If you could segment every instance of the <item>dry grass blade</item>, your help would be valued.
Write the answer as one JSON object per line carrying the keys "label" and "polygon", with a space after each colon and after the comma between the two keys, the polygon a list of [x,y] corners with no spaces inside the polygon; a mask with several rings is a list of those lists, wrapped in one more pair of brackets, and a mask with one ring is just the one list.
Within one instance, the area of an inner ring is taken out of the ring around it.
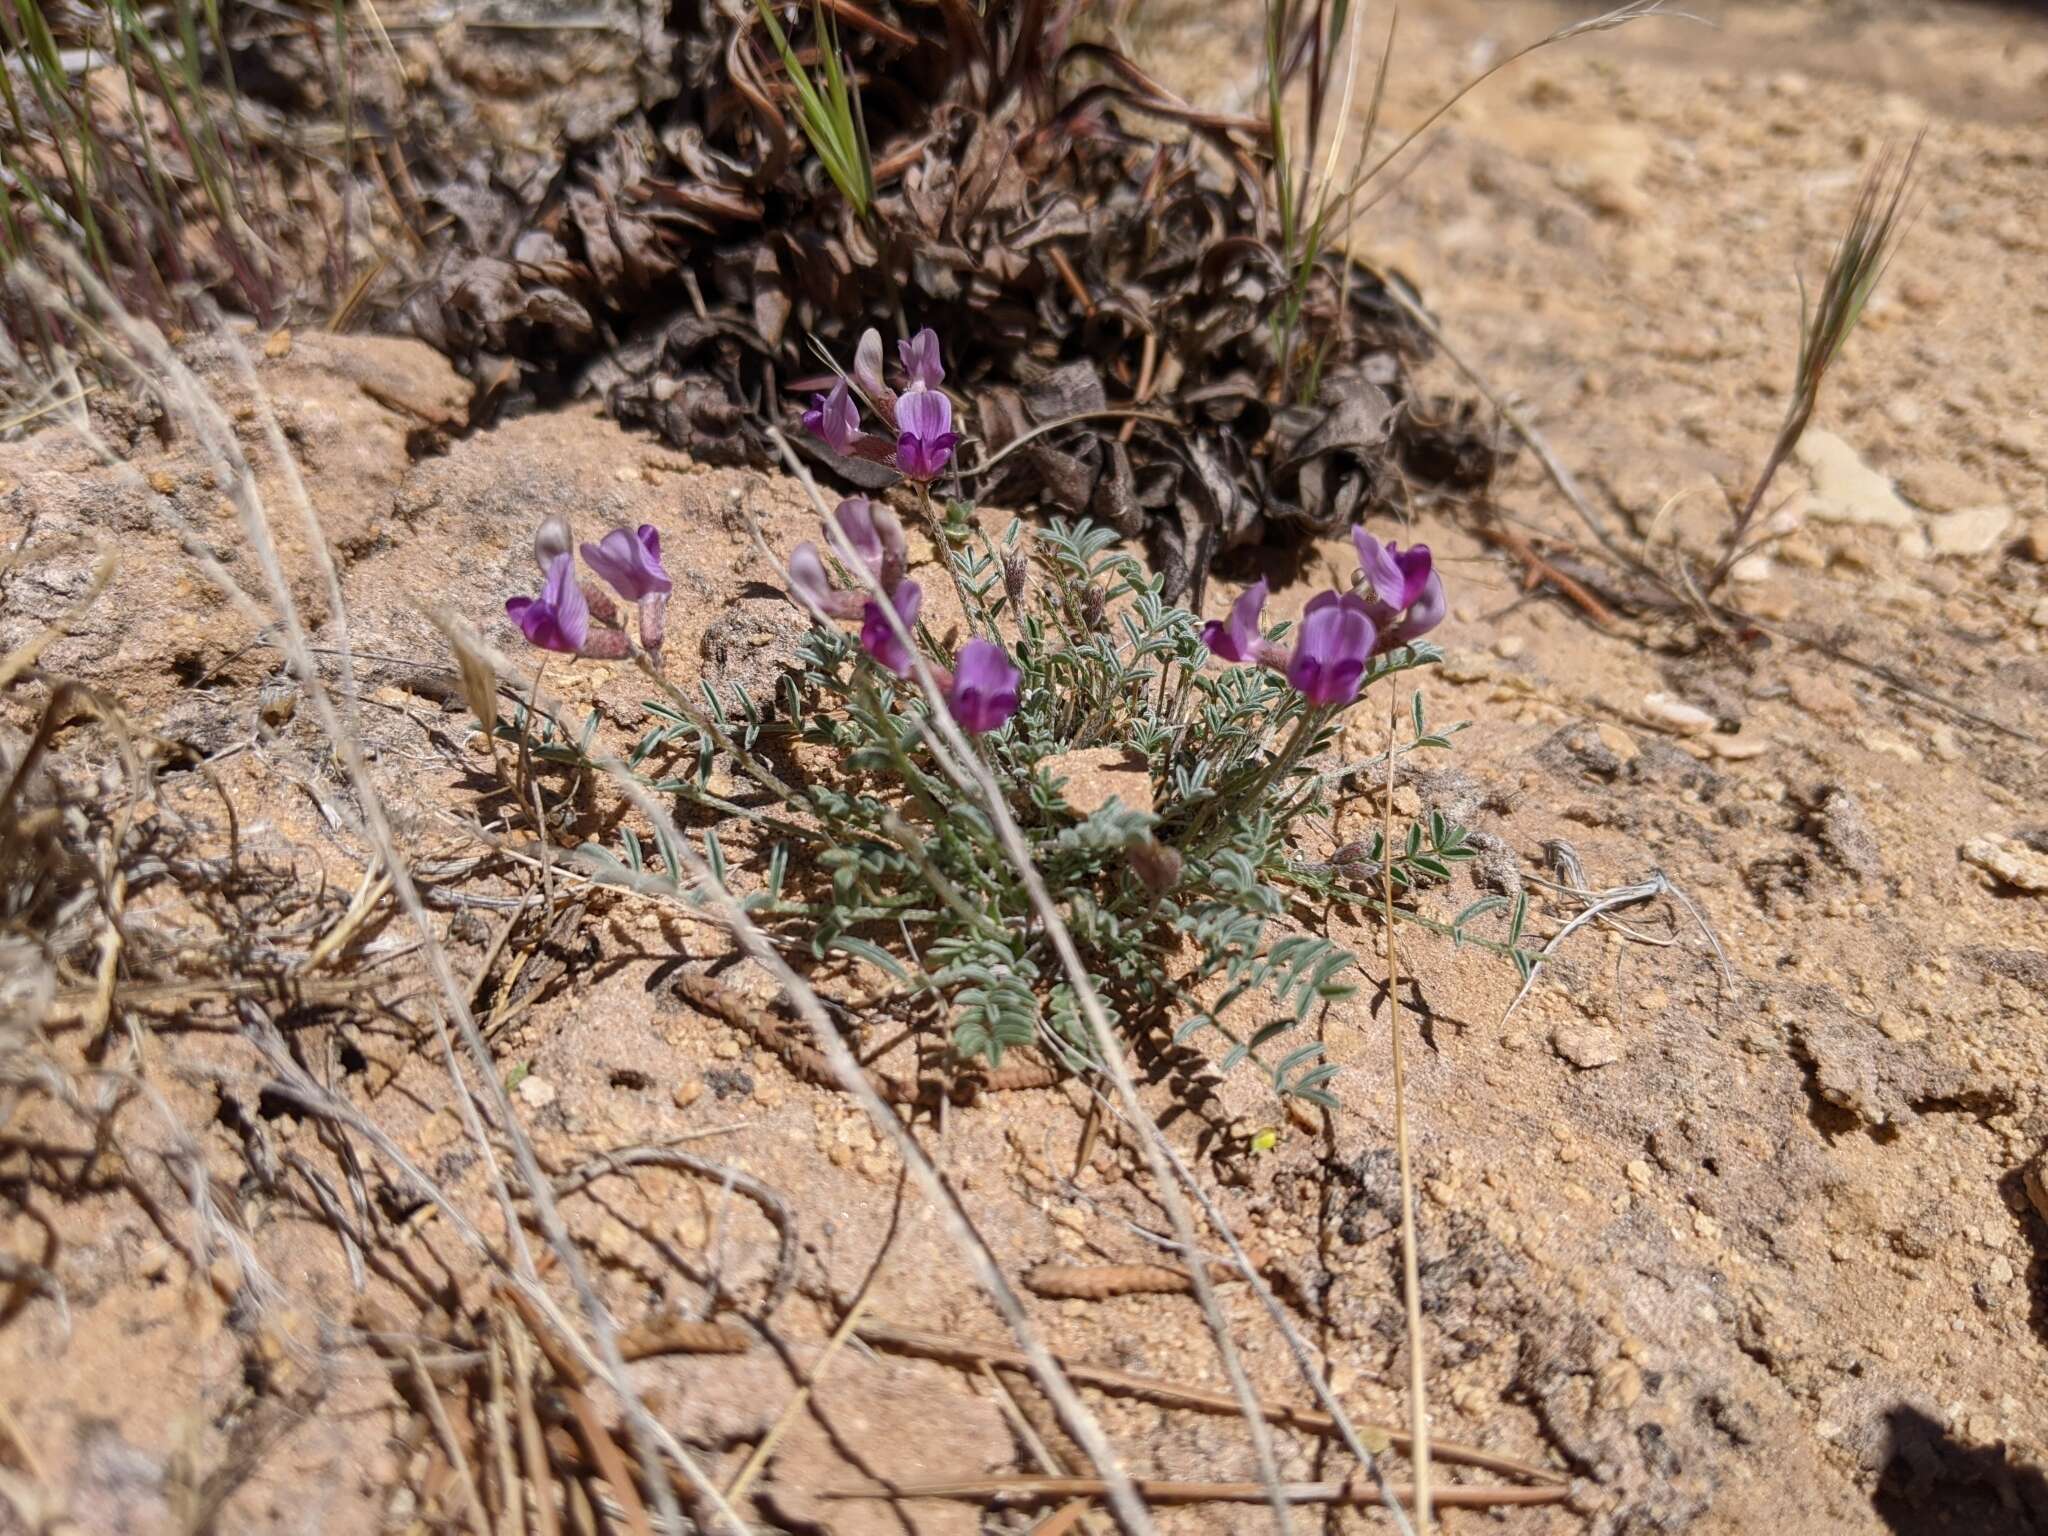
{"label": "dry grass blade", "polygon": [[[1432,1524],[1431,1467],[1427,1399],[1425,1334],[1421,1307],[1414,1192],[1407,1116],[1405,1055],[1398,977],[1393,861],[1390,856],[1382,860],[1383,904],[1387,917],[1384,930],[1391,1047],[1391,1071],[1394,1100],[1396,1153],[1401,1204],[1400,1229],[1404,1306],[1410,1367],[1411,1457],[1414,1466],[1417,1530],[1427,1536]],[[1398,694],[1390,690],[1388,748],[1382,822],[1382,848],[1390,854],[1394,847],[1392,824],[1396,761],[1399,747],[1400,705]]]}
{"label": "dry grass blade", "polygon": [[[864,1288],[833,1333],[803,1382],[786,1403],[769,1430],[727,1486],[727,1499],[737,1505],[764,1468],[789,1425],[810,1401],[816,1386],[845,1342],[853,1333],[870,1300],[871,1289]],[[870,1272],[870,1283],[878,1269]]]}
{"label": "dry grass blade", "polygon": [[1917,136],[1902,158],[1889,148],[1881,152],[1864,178],[1847,227],[1830,260],[1817,303],[1809,306],[1803,280],[1800,285],[1801,331],[1793,388],[1779,432],[1751,491],[1729,531],[1721,557],[1700,585],[1701,597],[1709,599],[1727,579],[1734,565],[1752,549],[1748,535],[1775,475],[1798,444],[1813,416],[1824,380],[1859,321],[1897,246],[1921,141]]}
{"label": "dry grass blade", "polygon": [[[651,1471],[666,1454],[732,1530],[745,1528],[687,1450],[648,1413],[626,1374],[609,1315],[590,1284],[584,1264],[560,1217],[549,1185],[471,1010],[468,990],[455,973],[397,843],[381,794],[370,776],[350,711],[337,708],[314,658],[302,617],[291,594],[255,474],[233,424],[156,329],[128,314],[74,255],[60,252],[69,272],[129,352],[111,354],[175,419],[189,426],[229,497],[259,569],[290,666],[356,790],[366,831],[402,908],[419,935],[420,949],[446,1010],[435,1014],[438,1043],[456,1089],[457,1105],[503,1215],[523,1298],[550,1315],[558,1311],[539,1279],[496,1148],[458,1065],[458,1038],[506,1142],[544,1234],[568,1276],[596,1344],[594,1361],[623,1404],[636,1448]],[[344,610],[330,546],[274,418],[266,408],[258,413],[281,463],[291,467],[285,479],[340,627]],[[209,553],[201,568],[259,629],[275,622]],[[39,303],[78,318],[58,292],[31,272],[16,276]],[[681,1513],[667,1477],[649,1476],[665,1526],[680,1528]],[[181,530],[186,525],[165,499],[149,490],[150,504]],[[249,368],[234,337],[221,333],[222,344]],[[471,1224],[462,1223],[481,1252],[493,1253]],[[345,701],[353,705],[354,668],[347,667]],[[89,422],[77,427],[92,442]],[[382,1137],[387,1157],[398,1150]]]}

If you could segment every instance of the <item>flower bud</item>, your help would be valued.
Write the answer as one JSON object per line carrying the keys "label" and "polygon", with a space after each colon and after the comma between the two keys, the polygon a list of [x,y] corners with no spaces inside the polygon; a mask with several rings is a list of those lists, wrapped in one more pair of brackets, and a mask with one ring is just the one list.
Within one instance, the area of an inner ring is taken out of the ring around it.
{"label": "flower bud", "polygon": [[541,523],[535,533],[533,551],[538,566],[544,574],[550,572],[557,558],[570,554],[574,546],[573,536],[568,520],[558,517],[549,517]]}
{"label": "flower bud", "polygon": [[1027,558],[1020,552],[1013,552],[1002,559],[1002,578],[1004,590],[1013,610],[1020,610],[1027,587],[1029,570]]}
{"label": "flower bud", "polygon": [[1156,897],[1164,896],[1177,886],[1183,870],[1183,857],[1174,849],[1149,836],[1128,844],[1127,853],[1131,871],[1150,894]]}

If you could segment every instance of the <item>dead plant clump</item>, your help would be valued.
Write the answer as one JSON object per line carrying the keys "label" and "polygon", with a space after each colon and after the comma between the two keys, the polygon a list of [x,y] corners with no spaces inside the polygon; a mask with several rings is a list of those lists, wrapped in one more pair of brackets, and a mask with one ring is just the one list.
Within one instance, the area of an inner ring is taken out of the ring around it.
{"label": "dead plant clump", "polygon": [[[1470,406],[1418,396],[1408,372],[1429,341],[1388,294],[1396,280],[1344,255],[1363,198],[1335,175],[1321,135],[1340,97],[1363,100],[1356,35],[1343,7],[1279,6],[1272,17],[1273,111],[1257,119],[1188,103],[1095,35],[1076,5],[834,4],[797,44],[754,5],[690,0],[670,97],[518,188],[469,176],[439,191],[465,228],[405,312],[411,328],[485,380],[508,380],[533,399],[590,394],[704,461],[761,463],[765,425],[787,425],[865,328],[939,331],[982,450],[967,474],[977,499],[1055,507],[1149,539],[1171,598],[1198,586],[1216,554],[1263,539],[1335,532],[1372,509],[1401,504],[1407,482],[1467,491],[1486,484],[1498,454]],[[844,165],[820,151],[809,69],[829,85],[836,68],[856,140]],[[871,490],[889,477],[875,466],[805,445],[837,479]],[[1285,127],[1296,104],[1306,107],[1308,135],[1289,153]]]}

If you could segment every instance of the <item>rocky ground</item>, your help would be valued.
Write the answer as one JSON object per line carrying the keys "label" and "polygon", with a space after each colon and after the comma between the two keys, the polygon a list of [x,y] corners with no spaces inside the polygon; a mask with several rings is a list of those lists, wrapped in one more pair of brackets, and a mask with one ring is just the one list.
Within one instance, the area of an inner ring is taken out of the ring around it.
{"label": "rocky ground", "polygon": [[[1718,30],[1652,22],[1541,53],[1467,102],[1363,224],[1360,245],[1415,280],[1465,361],[1533,417],[1615,528],[1653,545],[1710,543],[1775,432],[1795,340],[1798,272],[1815,273],[1873,154],[1926,128],[1914,225],[1771,507],[1783,539],[1740,572],[1737,598],[1762,623],[1733,645],[1682,647],[1668,624],[1595,621],[1439,509],[1416,509],[1454,594],[1432,714],[1472,725],[1396,794],[1468,823],[1522,875],[1548,874],[1561,840],[1597,889],[1667,876],[1718,936],[1730,976],[1682,907],[1646,905],[1573,937],[1518,1010],[1512,968],[1417,941],[1406,947],[1430,1378],[1437,1432],[1571,1476],[1568,1506],[1444,1516],[1448,1532],[2048,1531],[2048,873],[2048,288],[2048,24],[2022,7],[1873,3],[1721,7]],[[336,1341],[381,1316],[432,1339],[488,1299],[449,1221],[369,1174],[383,1258],[365,1274],[306,1192],[350,1183],[332,1135],[267,1094],[220,978],[371,915],[307,971],[298,1002],[241,999],[300,1042],[303,1059],[491,1230],[486,1171],[463,1137],[404,923],[372,885],[359,805],[322,729],[282,667],[256,555],[195,439],[103,399],[98,446],[52,432],[0,447],[0,655],[67,620],[37,664],[118,702],[158,778],[136,811],[163,863],[125,910],[131,944],[192,990],[119,999],[109,1045],[88,977],[62,978],[45,1048],[90,1102],[139,1072],[111,1143],[47,1097],[0,1121],[0,1248],[55,1277],[0,1309],[1,1466],[59,1495],[82,1531],[184,1529],[218,1495],[226,1530],[413,1530],[457,1507],[408,1370]],[[509,648],[501,600],[528,585],[535,518],[656,523],[679,556],[669,652],[679,679],[768,679],[793,627],[745,515],[783,548],[809,532],[804,502],[779,478],[692,464],[582,408],[450,436],[468,387],[417,343],[300,333],[254,345],[256,373],[337,563],[369,765],[410,855],[450,897],[436,912],[544,1162],[559,1172],[626,1145],[684,1144],[781,1192],[797,1233],[796,1286],[743,1354],[655,1359],[635,1368],[661,1418],[729,1478],[769,1427],[878,1255],[869,1320],[997,1339],[1003,1330],[933,1223],[860,1112],[674,994],[674,973],[727,953],[718,930],[657,900],[542,891],[523,852],[479,839],[494,788],[428,611],[455,613]],[[1202,1089],[1164,1062],[1146,1090],[1362,1416],[1398,1425],[1407,1370],[1394,1234],[1385,1000],[1368,990],[1320,1020],[1346,1107],[1313,1130],[1286,1119],[1242,1076]],[[760,1481],[759,1514],[790,1531],[989,1530],[970,1504],[826,1501],[821,1489],[1027,1467],[998,1391],[953,1367],[854,1346],[837,1355]],[[1069,1095],[1048,1089],[955,1106],[920,1129],[1005,1267],[1147,1260],[1162,1218],[1114,1137],[1091,1143]],[[778,1229],[716,1178],[645,1170],[564,1202],[620,1319],[768,1304]],[[1426,0],[1404,7],[1386,120],[1405,129],[1476,68],[1569,14],[1559,7]],[[1138,1295],[1031,1303],[1063,1358],[1221,1386],[1192,1301]],[[257,465],[292,590],[331,655],[342,635],[263,415],[229,363],[204,348],[194,359]],[[1128,1465],[1176,1478],[1252,1476],[1236,1422],[1090,1394]],[[1246,98],[1248,15],[1238,7],[1154,18],[1154,64],[1191,99]],[[1588,537],[1525,452],[1495,489],[1500,515],[1562,560]],[[549,689],[630,742],[645,688],[619,668],[550,668]],[[1241,1289],[1222,1293],[1262,1393],[1301,1401],[1280,1341]],[[1339,1466],[1321,1440],[1283,1433],[1283,1471],[1307,1479]],[[1165,1530],[1251,1529],[1264,1517],[1207,1508],[1161,1515]],[[43,699],[17,687],[4,718],[11,762]],[[227,858],[239,874],[206,890],[162,874]],[[209,554],[262,611],[239,609],[204,571]],[[1553,932],[1576,908],[1539,895],[1533,928]],[[214,1226],[189,1218],[200,1167]]]}

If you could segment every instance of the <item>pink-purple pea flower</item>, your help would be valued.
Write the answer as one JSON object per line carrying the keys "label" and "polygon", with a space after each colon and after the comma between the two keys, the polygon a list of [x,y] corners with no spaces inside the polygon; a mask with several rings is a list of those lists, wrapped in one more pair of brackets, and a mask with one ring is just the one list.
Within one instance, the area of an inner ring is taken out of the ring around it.
{"label": "pink-purple pea flower", "polygon": [[1223,660],[1235,663],[1269,662],[1284,656],[1284,652],[1265,639],[1261,622],[1264,607],[1269,594],[1269,584],[1264,578],[1238,596],[1225,620],[1210,620],[1203,628],[1201,638],[1208,649]]}
{"label": "pink-purple pea flower", "polygon": [[[632,651],[618,609],[602,586],[584,586],[576,574],[573,535],[566,520],[555,517],[544,520],[535,534],[534,553],[546,581],[538,598],[518,597],[507,600],[506,613],[533,644],[540,648],[589,657],[618,659]],[[582,545],[584,561],[621,597],[637,606],[641,646],[649,652],[658,652],[663,644],[664,613],[673,584],[661,562],[659,531],[645,523],[633,531],[623,527],[610,531],[599,543]]]}
{"label": "pink-purple pea flower", "polygon": [[899,357],[909,380],[909,390],[937,391],[944,380],[945,372],[941,359],[939,338],[931,328],[927,327],[920,330],[914,338],[898,342]]}
{"label": "pink-purple pea flower", "polygon": [[[803,427],[837,453],[888,463],[909,479],[926,483],[938,477],[948,465],[961,435],[953,430],[953,403],[940,389],[945,376],[938,336],[928,326],[897,346],[907,381],[903,393],[892,392],[884,379],[881,334],[870,327],[857,344],[851,378],[841,376],[828,393],[816,395],[802,417]],[[895,438],[862,432],[855,385],[892,429]]]}
{"label": "pink-purple pea flower", "polygon": [[1429,546],[1416,544],[1405,550],[1392,541],[1384,545],[1360,526],[1351,534],[1360,564],[1358,583],[1368,591],[1369,609],[1379,633],[1378,648],[1387,650],[1421,637],[1442,622],[1448,607],[1441,576],[1435,571]]}
{"label": "pink-purple pea flower", "polygon": [[834,452],[844,455],[852,451],[860,435],[859,412],[846,379],[840,378],[828,393],[814,396],[812,407],[803,414],[802,423],[806,430],[826,443]]}
{"label": "pink-purple pea flower", "polygon": [[553,557],[542,591],[538,598],[516,597],[506,600],[506,614],[522,631],[530,643],[542,649],[578,655],[589,640],[590,609],[576,577],[573,556],[565,552]]}
{"label": "pink-purple pea flower", "polygon": [[652,595],[668,595],[673,585],[661,561],[659,532],[651,525],[643,524],[632,532],[622,526],[607,533],[600,542],[581,545],[582,559],[624,599],[637,603]]}
{"label": "pink-purple pea flower", "polygon": [[948,691],[948,705],[959,724],[969,732],[979,734],[999,728],[1011,718],[1018,706],[1021,674],[1002,646],[984,638],[970,639],[957,653],[951,686]]}
{"label": "pink-purple pea flower", "polygon": [[853,374],[855,380],[866,394],[879,405],[882,396],[889,393],[883,375],[883,347],[880,332],[870,326],[862,335],[857,346]]}
{"label": "pink-purple pea flower", "polygon": [[1323,592],[1308,602],[1285,673],[1288,681],[1309,703],[1320,706],[1343,706],[1357,697],[1377,639],[1377,629],[1365,600],[1354,593]]}
{"label": "pink-purple pea flower", "polygon": [[960,435],[952,430],[952,406],[948,397],[935,389],[918,388],[898,397],[896,414],[899,431],[895,466],[909,479],[928,482],[938,477],[949,463]]}
{"label": "pink-purple pea flower", "polygon": [[[840,536],[855,562],[886,592],[894,592],[902,581],[909,557],[904,532],[894,513],[859,496],[842,500],[832,517]],[[817,545],[807,541],[793,549],[788,561],[791,589],[804,606],[832,618],[860,617],[868,603],[865,591],[835,590]],[[838,551],[828,522],[825,540]]]}
{"label": "pink-purple pea flower", "polygon": [[[868,599],[863,609],[860,643],[869,656],[884,669],[899,677],[907,676],[911,670],[912,658],[909,645],[889,622],[888,617],[878,602]],[[907,580],[900,583],[890,595],[890,601],[906,635],[913,630],[922,602],[921,588],[917,582]]]}

